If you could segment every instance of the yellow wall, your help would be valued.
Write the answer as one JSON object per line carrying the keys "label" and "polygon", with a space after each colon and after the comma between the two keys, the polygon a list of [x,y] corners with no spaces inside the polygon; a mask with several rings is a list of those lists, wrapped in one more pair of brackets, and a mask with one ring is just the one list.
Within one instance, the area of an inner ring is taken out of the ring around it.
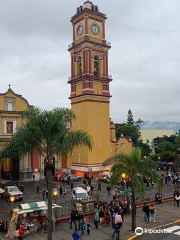
{"label": "yellow wall", "polygon": [[[22,114],[22,112],[28,109],[29,105],[27,101],[20,95],[15,94],[10,88],[6,93],[2,94],[0,94],[0,148],[1,150],[10,139],[13,134],[13,133],[7,133],[6,131],[7,127],[6,126],[6,122],[13,122],[14,128],[14,134],[19,126],[20,128],[24,122],[25,124],[25,119],[23,119]],[[11,171],[12,162],[11,159],[5,159],[2,168],[5,171]],[[6,104],[10,102],[13,102],[14,105],[12,111],[9,111]],[[28,155],[24,158],[26,159],[25,166],[28,167],[29,156]]]}
{"label": "yellow wall", "polygon": [[[110,141],[106,141],[107,139],[110,140],[110,133],[109,110],[109,102],[105,103],[97,102],[91,102],[91,100],[102,100],[101,98],[99,99],[91,97],[90,96],[89,101],[75,104],[72,104],[72,109],[76,116],[76,121],[73,121],[72,126],[72,130],[77,130],[81,129],[86,131],[92,136],[93,140],[93,151],[89,151],[86,147],[75,149],[71,158],[71,162],[76,162],[90,164],[95,163],[101,163],[109,157],[110,153]],[[87,100],[86,97],[82,97],[80,101]],[[73,100],[72,103],[77,102],[77,100]],[[79,161],[80,158],[80,162]]]}

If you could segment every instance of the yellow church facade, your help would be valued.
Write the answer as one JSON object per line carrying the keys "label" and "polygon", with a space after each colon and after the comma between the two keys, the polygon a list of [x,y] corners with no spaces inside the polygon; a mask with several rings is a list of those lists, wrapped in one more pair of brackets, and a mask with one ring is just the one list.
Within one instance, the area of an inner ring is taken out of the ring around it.
{"label": "yellow church facade", "polygon": [[71,93],[70,97],[72,109],[76,116],[76,120],[72,122],[72,130],[79,130],[81,129],[86,131],[93,137],[93,148],[91,152],[86,147],[81,147],[74,150],[67,162],[67,167],[71,169],[72,172],[83,176],[87,171],[93,175],[105,172],[102,165],[107,158],[121,152],[129,153],[132,148],[132,143],[124,138],[116,139],[115,127],[114,123],[110,120],[110,99],[111,97],[109,87],[112,77],[108,72],[108,53],[111,47],[110,43],[106,40],[105,27],[106,15],[100,12],[99,8],[90,1],[86,1],[83,5],[78,8],[76,14],[72,17],[71,21],[73,28],[73,41],[68,49],[71,55],[71,76],[68,82],[71,86]]}
{"label": "yellow church facade", "polygon": [[[0,93],[0,150],[3,149],[20,127],[26,124],[26,117],[22,114],[31,107],[26,99],[20,95],[15,93],[12,89],[10,85],[8,91],[4,93]],[[43,179],[46,175],[47,172],[46,167],[46,161],[42,155],[35,150],[22,157],[18,157],[14,159],[4,159],[0,166],[0,174],[3,179],[11,179],[16,181],[19,180],[28,180],[32,178],[32,175],[35,175],[35,180]],[[62,169],[62,159],[57,155],[53,155],[53,175]]]}
{"label": "yellow church facade", "polygon": [[[27,100],[20,95],[14,93],[9,84],[9,88],[8,91],[4,93],[0,93],[0,151],[10,140],[12,136],[12,135],[16,133],[17,129],[21,126],[26,123],[26,118],[22,116],[22,113],[30,107],[30,106]],[[3,163],[1,165],[1,173],[3,178],[10,178],[10,176],[15,180],[19,180],[20,178],[22,179],[31,177],[27,175],[32,175],[31,154],[27,154],[27,155],[20,159],[19,158],[15,159],[4,159]]]}

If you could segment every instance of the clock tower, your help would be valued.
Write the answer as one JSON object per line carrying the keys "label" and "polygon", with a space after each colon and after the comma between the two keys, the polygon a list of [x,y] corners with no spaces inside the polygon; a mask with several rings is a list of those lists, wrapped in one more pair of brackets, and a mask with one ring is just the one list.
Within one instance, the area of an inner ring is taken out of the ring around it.
{"label": "clock tower", "polygon": [[90,1],[86,1],[82,6],[78,7],[75,15],[70,19],[73,27],[73,41],[71,45],[69,45],[68,49],[71,55],[71,76],[68,82],[71,86],[71,92],[70,97],[72,109],[76,116],[76,120],[72,122],[72,131],[81,129],[88,132],[93,137],[93,148],[91,152],[85,147],[76,148],[70,157],[68,164],[71,169],[72,173],[83,175],[86,172],[90,172],[90,174],[96,174],[103,171],[102,164],[106,159],[110,157],[111,140],[110,127],[110,97],[109,84],[112,80],[112,77],[108,73],[108,52],[111,47],[109,42],[106,41],[105,36],[105,27],[106,15],[100,12],[99,8]]}

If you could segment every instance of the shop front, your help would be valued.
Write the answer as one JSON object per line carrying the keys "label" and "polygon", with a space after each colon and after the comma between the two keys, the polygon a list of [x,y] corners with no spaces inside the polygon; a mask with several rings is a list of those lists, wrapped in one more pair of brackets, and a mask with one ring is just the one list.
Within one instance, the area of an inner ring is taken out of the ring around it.
{"label": "shop front", "polygon": [[[41,202],[37,202],[24,204],[20,204],[20,206],[19,207],[12,210],[12,214],[11,219],[6,237],[10,238],[19,237],[19,232],[20,226],[23,226],[25,230],[25,235],[48,229],[47,228],[47,213],[48,203],[47,201],[43,201]],[[62,209],[62,207],[54,203],[52,207],[53,209],[52,219],[55,224],[57,218],[59,217],[60,212]]]}

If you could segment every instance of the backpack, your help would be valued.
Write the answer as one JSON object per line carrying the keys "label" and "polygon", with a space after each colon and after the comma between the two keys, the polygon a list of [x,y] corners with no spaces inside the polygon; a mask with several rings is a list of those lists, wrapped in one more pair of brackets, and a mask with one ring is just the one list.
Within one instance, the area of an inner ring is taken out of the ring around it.
{"label": "backpack", "polygon": [[121,215],[116,214],[115,217],[115,224],[117,224],[122,223],[122,219]]}

